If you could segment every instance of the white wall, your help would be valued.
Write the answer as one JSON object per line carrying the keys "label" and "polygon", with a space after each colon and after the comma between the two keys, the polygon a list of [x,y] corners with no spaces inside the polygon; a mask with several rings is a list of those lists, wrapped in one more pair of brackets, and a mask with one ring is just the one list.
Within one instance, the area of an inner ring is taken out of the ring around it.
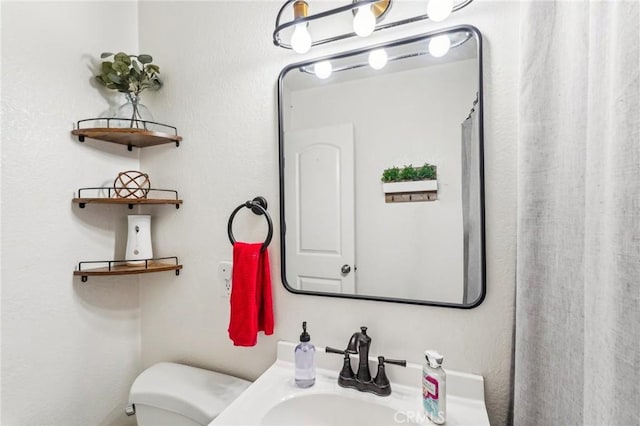
{"label": "white wall", "polygon": [[[320,345],[340,346],[359,325],[369,325],[374,340],[372,353],[420,362],[423,349],[433,346],[445,353],[447,367],[481,374],[486,378],[487,401],[492,424],[505,424],[508,409],[515,253],[515,83],[518,34],[516,4],[478,0],[442,24],[422,23],[372,36],[372,42],[460,23],[474,24],[485,34],[485,133],[488,293],[484,304],[470,311],[294,295],[285,291],[280,282],[278,238],[271,245],[276,316],[276,335],[261,338],[256,348],[234,348],[227,339],[228,300],[219,298],[216,262],[232,257],[226,234],[226,221],[234,206],[259,194],[268,198],[272,215],[277,224],[277,125],[275,83],[281,67],[302,57],[272,46],[273,19],[282,2],[142,2],[138,5],[118,2],[23,3],[2,1],[2,318],[2,424],[118,424],[131,382],[140,369],[138,324],[142,326],[142,354],[144,367],[158,360],[183,360],[255,379],[274,360],[277,339],[296,340],[301,320],[309,320],[313,341]],[[186,267],[179,278],[168,272],[140,278],[141,325],[139,320],[137,278],[95,279],[84,284],[70,275],[77,261],[87,258],[110,258],[125,237],[126,213],[120,208],[78,208],[69,202],[78,187],[104,183],[126,168],[138,168],[138,154],[88,141],[83,146],[69,135],[72,121],[102,112],[109,104],[90,83],[90,60],[104,50],[136,51],[139,25],[140,50],[150,52],[161,66],[166,86],[145,101],[152,106],[156,119],[176,124],[185,140],[180,148],[165,146],[145,150],[140,169],[150,172],[155,187],[177,187],[186,203],[178,212],[169,208],[149,209],[154,216],[154,248],[158,254],[178,254]],[[237,217],[235,229],[238,239],[260,239],[265,225],[250,214]],[[309,58],[364,44],[356,39],[313,50]],[[399,3],[392,12],[402,12]]]}
{"label": "white wall", "polygon": [[[289,111],[288,125],[294,130],[314,128],[350,122],[354,124],[355,142],[356,244],[357,293],[361,295],[383,296],[454,303],[463,303],[463,250],[460,125],[469,113],[477,88],[477,60],[466,60],[362,79],[293,92],[284,110]],[[426,162],[438,166],[438,200],[433,202],[405,203],[385,203],[380,180],[383,170],[390,167],[408,165],[421,166]]]}
{"label": "white wall", "polygon": [[[446,355],[446,367],[481,374],[486,378],[487,403],[492,424],[506,424],[509,403],[514,297],[516,88],[518,26],[518,5],[506,2],[477,1],[442,24],[422,23],[388,35],[374,34],[373,41],[464,23],[476,25],[484,35],[486,197],[487,254],[487,299],[473,311],[295,295],[287,292],[280,283],[279,239],[274,237],[271,247],[275,299],[276,335],[260,338],[255,348],[233,348],[227,336],[228,300],[220,298],[216,269],[217,261],[231,259],[231,248],[225,232],[229,214],[239,204],[260,194],[268,198],[274,223],[278,223],[277,123],[275,82],[282,67],[302,57],[272,46],[273,19],[282,2],[140,2],[140,47],[156,58],[167,83],[152,106],[157,118],[171,121],[185,138],[179,149],[164,146],[146,149],[140,163],[159,185],[178,188],[186,203],[178,212],[160,211],[155,216],[156,250],[178,253],[186,267],[179,277],[159,273],[141,277],[142,345],[143,365],[162,360],[181,360],[254,379],[274,361],[277,339],[296,340],[302,320],[308,320],[313,341],[320,345],[342,346],[360,325],[368,325],[373,339],[372,353],[421,362],[424,349],[437,348]],[[264,221],[248,213],[238,214],[234,228],[238,239],[258,240],[264,237]],[[359,39],[314,50],[308,56],[318,56],[364,44]]]}
{"label": "white wall", "polygon": [[125,423],[123,412],[129,387],[139,368],[140,349],[139,330],[139,295],[137,278],[91,279],[85,284],[71,275],[79,260],[112,259],[116,245],[120,246],[126,235],[126,208],[89,206],[82,211],[70,201],[79,187],[98,186],[114,179],[118,171],[139,168],[138,152],[129,153],[123,146],[107,147],[94,141],[81,144],[70,133],[73,121],[98,115],[120,98],[106,99],[91,82],[92,62],[102,51],[116,49],[135,52],[137,48],[137,4],[112,2],[1,2],[2,9],[2,231],[2,425],[104,425]]}

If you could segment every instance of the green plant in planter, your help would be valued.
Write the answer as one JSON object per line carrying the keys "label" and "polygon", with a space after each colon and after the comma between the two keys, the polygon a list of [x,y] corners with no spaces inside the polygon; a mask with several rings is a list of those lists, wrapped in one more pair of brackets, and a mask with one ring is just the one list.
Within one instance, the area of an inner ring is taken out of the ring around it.
{"label": "green plant in planter", "polygon": [[381,181],[385,183],[408,181],[431,180],[436,178],[436,166],[426,163],[420,167],[414,167],[411,165],[406,165],[402,168],[394,167],[384,170]]}
{"label": "green plant in planter", "polygon": [[103,59],[113,56],[113,61],[103,61],[101,65],[101,73],[95,76],[98,82],[108,88],[124,93],[138,95],[143,91],[147,89],[151,89],[156,90],[162,87],[162,83],[158,76],[160,72],[160,67],[154,64],[152,56],[147,54],[131,55],[121,52],[115,54],[108,52],[104,52],[99,56]]}
{"label": "green plant in planter", "polygon": [[388,169],[384,169],[382,177],[381,181],[386,183],[398,181],[399,179],[400,174],[400,170],[399,168],[394,166],[394,167]]}
{"label": "green plant in planter", "polygon": [[416,169],[417,171],[417,179],[420,180],[431,180],[436,178],[436,167],[427,163],[424,164],[424,165]]}
{"label": "green plant in planter", "polygon": [[400,180],[403,181],[410,181],[417,180],[417,171],[411,164],[409,165],[405,165],[403,169],[400,172]]}

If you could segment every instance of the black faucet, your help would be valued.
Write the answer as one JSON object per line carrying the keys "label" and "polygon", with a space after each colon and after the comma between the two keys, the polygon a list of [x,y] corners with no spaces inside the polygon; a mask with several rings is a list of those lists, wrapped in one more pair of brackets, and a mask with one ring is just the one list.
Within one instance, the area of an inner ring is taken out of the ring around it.
{"label": "black faucet", "polygon": [[[342,387],[355,389],[360,391],[369,392],[382,396],[387,396],[391,394],[391,386],[385,372],[385,363],[398,365],[406,367],[406,361],[386,359],[380,355],[378,358],[378,370],[375,379],[371,379],[368,356],[371,344],[371,337],[367,335],[367,327],[361,327],[361,331],[354,333],[351,337],[345,350],[340,350],[326,347],[326,352],[331,353],[344,354],[344,359],[343,366],[338,378],[338,384]],[[359,360],[357,372],[355,375],[351,367],[350,354],[359,354]]]}
{"label": "black faucet", "polygon": [[371,377],[368,358],[371,343],[371,339],[367,334],[367,327],[362,326],[360,332],[357,332],[352,335],[345,351],[350,354],[358,354],[359,358],[358,369],[356,375],[356,380],[363,383],[371,381]]}

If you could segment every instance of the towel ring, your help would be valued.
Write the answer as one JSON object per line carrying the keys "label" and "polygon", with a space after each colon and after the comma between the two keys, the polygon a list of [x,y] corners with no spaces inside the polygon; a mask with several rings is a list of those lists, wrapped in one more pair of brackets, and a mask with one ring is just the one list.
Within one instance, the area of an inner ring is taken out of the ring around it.
{"label": "towel ring", "polygon": [[251,209],[252,212],[257,215],[264,215],[268,224],[268,233],[266,239],[263,244],[261,250],[264,251],[270,243],[273,235],[273,226],[271,218],[267,211],[267,200],[263,197],[259,196],[242,204],[235,208],[230,217],[228,223],[228,236],[232,245],[236,243],[232,230],[233,220],[238,211],[245,207]]}

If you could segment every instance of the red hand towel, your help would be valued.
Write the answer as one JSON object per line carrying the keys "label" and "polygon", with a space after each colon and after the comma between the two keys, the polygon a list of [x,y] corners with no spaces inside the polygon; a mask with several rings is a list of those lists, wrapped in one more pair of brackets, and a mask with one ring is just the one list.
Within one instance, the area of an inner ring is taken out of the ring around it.
{"label": "red hand towel", "polygon": [[230,321],[228,330],[230,338],[236,346],[254,346],[257,342],[257,331],[263,331],[267,335],[273,334],[274,322],[273,314],[270,267],[268,251],[262,250],[262,243],[248,243],[236,242],[233,247],[232,289],[230,299]]}

